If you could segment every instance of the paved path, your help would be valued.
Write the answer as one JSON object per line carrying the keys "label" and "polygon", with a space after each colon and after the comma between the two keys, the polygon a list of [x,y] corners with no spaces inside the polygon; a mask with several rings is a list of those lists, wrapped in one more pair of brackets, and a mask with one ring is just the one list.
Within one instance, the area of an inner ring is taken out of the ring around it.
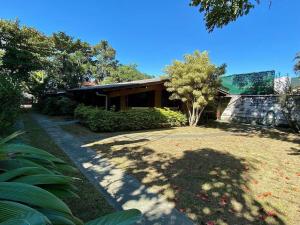
{"label": "paved path", "polygon": [[81,171],[96,187],[114,208],[118,210],[123,209],[138,208],[143,214],[143,219],[136,224],[151,225],[192,225],[193,223],[183,214],[174,208],[174,204],[169,202],[162,196],[150,191],[135,178],[132,176],[128,175],[122,170],[115,167],[105,158],[101,157],[101,154],[97,153],[91,149],[80,147],[85,143],[60,128],[61,122],[58,123],[53,121],[48,117],[38,114],[32,114],[32,116],[46,131],[52,138],[57,145],[65,152]]}

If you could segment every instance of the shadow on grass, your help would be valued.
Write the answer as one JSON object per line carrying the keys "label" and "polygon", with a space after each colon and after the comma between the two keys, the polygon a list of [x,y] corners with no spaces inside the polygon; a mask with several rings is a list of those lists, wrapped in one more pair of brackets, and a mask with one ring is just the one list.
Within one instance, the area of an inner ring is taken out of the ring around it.
{"label": "shadow on grass", "polygon": [[300,148],[295,148],[293,147],[289,150],[291,151],[287,154],[291,155],[300,156]]}
{"label": "shadow on grass", "polygon": [[[203,127],[210,128],[217,128],[227,132],[231,132],[236,135],[247,136],[256,136],[264,138],[268,138],[282,141],[296,143],[296,144],[300,144],[300,136],[296,136],[298,134],[291,132],[293,131],[287,128],[275,128],[257,125],[250,125],[238,123],[228,123],[222,122],[212,121],[210,122],[202,125]],[[290,134],[295,135],[295,137],[293,138],[289,137]]]}
{"label": "shadow on grass", "polygon": [[[255,170],[255,168],[250,168],[243,158],[238,158],[228,153],[223,153],[215,149],[205,148],[194,151],[185,151],[181,158],[176,158],[169,154],[156,152],[152,149],[140,145],[139,141],[115,141],[109,144],[91,146],[95,149],[101,151],[103,157],[110,159],[121,157],[125,162],[132,162],[125,167],[126,172],[133,175],[149,187],[157,186],[162,188],[157,192],[164,194],[167,192],[173,192],[168,197],[169,201],[174,203],[179,210],[185,213],[198,224],[205,224],[209,221],[213,221],[217,224],[285,224],[281,218],[282,213],[278,210],[269,205],[268,210],[264,209],[262,205],[252,197],[248,186],[251,178],[247,171],[250,169]],[[128,145],[126,147],[122,147],[118,150],[113,147],[116,146]]]}

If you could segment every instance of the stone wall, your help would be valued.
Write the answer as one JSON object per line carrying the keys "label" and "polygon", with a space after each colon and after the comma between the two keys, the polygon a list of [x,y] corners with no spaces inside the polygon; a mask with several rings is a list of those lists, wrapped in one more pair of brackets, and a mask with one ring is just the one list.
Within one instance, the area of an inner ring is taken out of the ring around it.
{"label": "stone wall", "polygon": [[[230,100],[223,112],[221,116],[221,120],[226,121],[231,121],[247,123],[253,124],[272,125],[278,126],[281,125],[287,125],[287,123],[281,109],[279,102],[279,96],[249,96],[233,95]],[[300,100],[297,96],[297,109],[293,113],[296,119],[300,122]]]}

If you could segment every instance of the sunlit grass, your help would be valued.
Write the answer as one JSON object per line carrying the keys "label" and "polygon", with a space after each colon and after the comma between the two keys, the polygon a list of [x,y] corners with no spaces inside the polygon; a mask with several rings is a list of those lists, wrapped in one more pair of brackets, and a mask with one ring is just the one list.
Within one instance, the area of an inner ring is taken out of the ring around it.
{"label": "sunlit grass", "polygon": [[[160,131],[149,131],[124,133],[96,134],[88,131],[79,125],[74,125],[64,128],[70,132],[75,131],[75,135],[79,133],[88,140],[88,135],[93,136],[93,142],[87,142],[86,146],[91,147],[98,151],[111,160],[114,164],[132,174],[153,190],[167,196],[169,200],[175,202],[178,209],[200,224],[209,221],[213,221],[218,224],[299,224],[300,206],[300,169],[299,136],[274,129],[268,131],[263,129],[253,129],[247,126],[230,126],[221,124],[207,127],[169,129]],[[103,140],[95,139],[99,134]]]}

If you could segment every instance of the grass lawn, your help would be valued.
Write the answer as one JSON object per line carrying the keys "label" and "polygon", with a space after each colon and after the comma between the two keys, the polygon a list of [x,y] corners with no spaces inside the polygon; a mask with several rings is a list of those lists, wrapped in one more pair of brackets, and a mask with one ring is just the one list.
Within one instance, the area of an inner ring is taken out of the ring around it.
{"label": "grass lawn", "polygon": [[[71,209],[74,215],[78,217],[84,221],[88,221],[95,218],[105,215],[114,211],[113,209],[99,193],[94,187],[93,185],[89,183],[87,179],[79,172],[65,175],[73,176],[81,179],[75,184],[78,189],[78,193],[77,193],[80,197],[80,199],[63,199],[68,205]],[[75,167],[75,166],[59,147],[55,144],[44,130],[32,119],[28,113],[25,113],[21,116],[24,123],[24,128],[26,132],[22,137],[26,143],[31,145],[45,150],[62,159]]]}
{"label": "grass lawn", "polygon": [[[91,132],[79,125],[71,125],[63,128],[87,141],[89,136],[95,141],[86,142],[88,146],[102,153],[119,167],[124,169],[152,189],[168,197],[170,201],[174,202],[179,210],[185,213],[198,224],[206,224],[209,220],[217,224],[239,225],[254,224],[278,224],[295,225],[300,224],[300,137],[294,134],[276,130],[254,129],[248,126],[238,126],[222,124],[213,124],[209,126],[193,128],[188,127],[153,131],[104,134],[96,134]],[[96,135],[104,139],[97,141]]]}

